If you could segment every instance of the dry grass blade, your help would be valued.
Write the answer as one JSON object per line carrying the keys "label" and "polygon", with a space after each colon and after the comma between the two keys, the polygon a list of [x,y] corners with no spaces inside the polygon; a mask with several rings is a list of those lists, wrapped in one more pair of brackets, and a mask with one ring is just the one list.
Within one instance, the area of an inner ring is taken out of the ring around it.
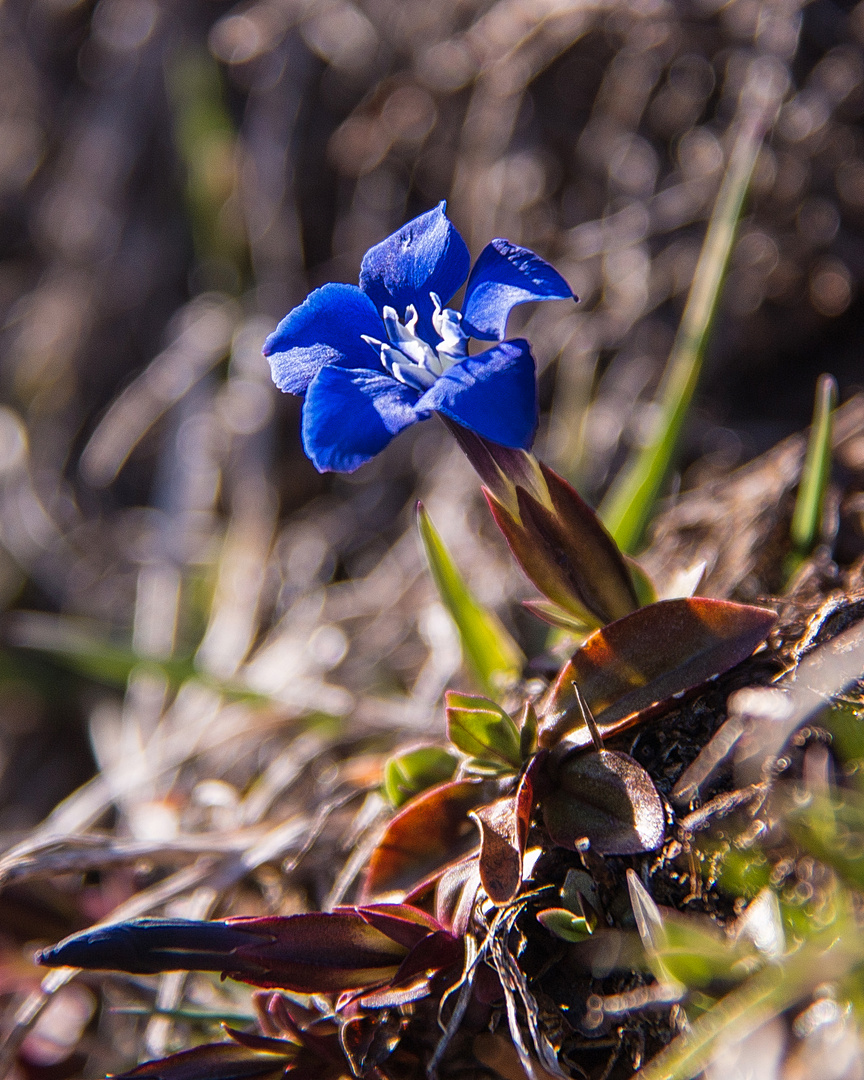
{"label": "dry grass blade", "polygon": [[[531,695],[550,661],[518,608],[526,588],[478,500],[476,480],[440,425],[419,424],[352,478],[315,474],[298,439],[299,401],[273,392],[260,344],[283,314],[324,281],[354,281],[365,250],[443,198],[475,257],[496,234],[537,251],[563,274],[583,303],[514,310],[507,336],[529,339],[541,378],[541,435],[594,504],[631,447],[644,444],[653,400],[734,139],[734,116],[755,55],[775,55],[791,89],[753,171],[752,197],[733,246],[703,405],[682,441],[683,494],[664,518],[646,564],[663,589],[693,587],[678,572],[705,561],[704,594],[752,603],[781,588],[776,539],[787,535],[804,442],[797,436],[739,474],[729,470],[806,423],[813,379],[825,366],[845,392],[859,381],[863,153],[858,137],[864,76],[860,12],[770,1],[695,8],[605,0],[465,0],[457,5],[412,0],[84,3],[0,3],[0,388],[0,831],[17,841],[0,856],[4,962],[15,979],[31,943],[108,913],[115,919],[175,908],[234,916],[257,904],[276,912],[355,899],[355,881],[385,809],[376,791],[383,761],[404,741],[442,736],[441,694],[459,682],[460,647],[418,555],[409,511],[422,497],[476,600],[499,616],[528,654]],[[549,935],[526,916],[528,950],[503,955],[515,1037],[543,1076],[531,1021],[571,1068],[618,1079],[665,1020],[615,1013],[614,1035],[569,1043],[545,997],[560,972],[533,966]],[[807,605],[860,587],[863,404],[859,398],[836,410],[835,479],[825,506],[837,569],[821,556],[806,566]],[[151,1005],[143,987],[92,980],[85,993],[102,996],[99,1023],[67,1050],[88,1050],[87,1076],[123,1072],[141,1052],[146,1021],[104,1008],[118,991]],[[12,1075],[32,1072],[26,1030],[55,1024],[44,1005],[73,974],[61,971],[23,1004],[4,1055]],[[670,783],[699,750],[691,729],[728,677],[678,706],[693,723],[661,756]],[[716,799],[701,776],[708,803],[684,821],[704,831],[739,798]],[[460,1036],[435,1061],[443,1074],[477,1068]],[[678,723],[671,712],[638,739],[647,760]],[[177,1046],[199,1037],[194,1009],[172,1011]],[[808,785],[832,782],[827,754],[807,747]],[[422,1005],[403,1031],[427,1055],[439,1033],[422,1030]],[[578,1009],[591,991],[575,966],[563,982]],[[461,931],[473,919],[474,878],[453,913]],[[98,646],[73,660],[75,628],[87,623]],[[139,857],[165,879],[135,894]],[[773,645],[748,665],[757,682],[776,655]],[[180,980],[165,979],[160,1003],[177,1000]],[[162,1022],[150,1026],[151,1053],[165,1045]],[[467,988],[447,1000],[473,1014]],[[522,688],[501,701],[515,715]],[[80,891],[68,876],[93,871]],[[688,907],[715,900],[704,887]],[[629,1008],[626,989],[608,1007]],[[20,1002],[6,989],[9,1020]]]}
{"label": "dry grass blade", "polygon": [[182,836],[169,840],[151,841],[119,838],[109,834],[68,834],[61,837],[47,837],[38,844],[31,845],[27,851],[12,852],[0,858],[0,880],[3,884],[60,874],[82,874],[115,866],[128,865],[147,859],[155,859],[164,864],[182,863],[195,860],[203,856],[217,856],[246,851],[261,835],[261,828],[249,828],[220,835],[208,834]]}
{"label": "dry grass blade", "polygon": [[862,677],[864,670],[864,620],[860,620],[823,644],[819,645],[801,659],[796,668],[776,684],[776,689],[785,694],[785,709],[770,725],[759,725],[758,734],[750,727],[751,738],[738,741],[736,771],[739,777],[758,779],[766,768],[778,757],[786,741],[802,724]]}
{"label": "dry grass blade", "polygon": [[115,401],[91,437],[81,456],[80,466],[85,479],[94,486],[103,487],[112,482],[137,444],[155,422],[184,396],[199,379],[225,356],[238,322],[239,314],[236,304],[228,298],[201,297],[194,300],[175,317],[180,329],[176,338]]}

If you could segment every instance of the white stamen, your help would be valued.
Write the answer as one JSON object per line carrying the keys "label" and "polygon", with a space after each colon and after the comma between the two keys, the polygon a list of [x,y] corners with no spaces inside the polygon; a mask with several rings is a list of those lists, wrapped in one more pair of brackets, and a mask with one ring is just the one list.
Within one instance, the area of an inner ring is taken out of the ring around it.
{"label": "white stamen", "polygon": [[[416,365],[410,363],[404,364],[391,358],[388,365],[389,369],[395,378],[407,385],[411,385],[418,389],[427,389],[433,385],[436,380],[437,376]],[[398,350],[393,349],[393,353],[398,355]]]}
{"label": "white stamen", "polygon": [[401,322],[395,309],[390,306],[384,306],[382,313],[383,319],[389,340],[393,343],[412,340],[414,335],[412,335],[407,327]]}
{"label": "white stamen", "polygon": [[413,363],[403,350],[388,342],[382,342],[368,335],[361,335],[362,339],[378,352],[382,366],[395,378],[406,385],[410,385],[418,389],[428,389],[435,381],[437,374],[430,372],[420,365]]}
{"label": "white stamen", "polygon": [[432,316],[432,322],[435,330],[442,339],[436,350],[438,355],[445,370],[467,356],[467,336],[461,328],[462,315],[448,308],[443,308],[439,295],[433,292],[430,295],[435,309]]}
{"label": "white stamen", "polygon": [[410,335],[416,337],[416,328],[419,316],[415,306],[412,304],[407,306],[405,314],[405,325]]}
{"label": "white stamen", "polygon": [[404,321],[400,319],[396,310],[388,305],[383,308],[382,316],[389,341],[383,342],[364,334],[362,339],[377,351],[382,365],[393,377],[420,390],[428,389],[441,374],[467,355],[467,337],[461,328],[461,315],[443,307],[437,294],[430,293],[435,310],[432,316],[433,327],[442,340],[435,348],[417,334],[419,315],[414,304],[406,306]]}

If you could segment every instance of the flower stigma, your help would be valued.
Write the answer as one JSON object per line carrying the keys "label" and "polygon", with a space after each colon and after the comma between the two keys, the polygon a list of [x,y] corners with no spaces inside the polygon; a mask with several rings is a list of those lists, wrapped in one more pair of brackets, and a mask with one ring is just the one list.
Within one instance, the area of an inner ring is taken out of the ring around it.
{"label": "flower stigma", "polygon": [[382,316],[389,341],[383,342],[368,335],[361,335],[364,341],[378,351],[382,366],[396,379],[419,390],[426,390],[448,369],[467,356],[467,336],[461,326],[461,314],[443,306],[438,295],[433,292],[429,294],[434,306],[432,324],[441,341],[435,348],[417,334],[418,314],[414,304],[408,305],[402,322],[393,306],[384,306]]}

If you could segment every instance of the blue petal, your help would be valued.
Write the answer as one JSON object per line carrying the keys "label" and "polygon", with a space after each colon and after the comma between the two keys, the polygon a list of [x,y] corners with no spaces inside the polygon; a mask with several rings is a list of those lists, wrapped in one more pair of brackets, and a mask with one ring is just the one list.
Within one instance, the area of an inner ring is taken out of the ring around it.
{"label": "blue petal", "polygon": [[273,380],[282,391],[303,395],[313,379],[325,365],[335,364],[354,368],[367,367],[381,370],[378,352],[361,339],[361,335],[366,334],[379,340],[386,340],[386,333],[380,316],[368,297],[357,286],[331,283],[312,292],[303,303],[289,312],[266,341],[262,352],[270,361]]}
{"label": "blue petal", "polygon": [[434,291],[445,305],[465,280],[470,264],[470,257],[465,243],[445,214],[446,203],[441,202],[436,208],[414,219],[366,253],[361,264],[360,286],[372,299],[381,311],[385,305],[393,306],[400,318],[404,317],[406,307],[412,303],[419,313],[421,336],[433,341],[431,317],[434,307],[429,294]]}
{"label": "blue petal", "polygon": [[321,369],[309,387],[303,409],[302,430],[304,449],[319,472],[332,471],[351,472],[380,452],[400,430],[425,417],[415,406],[420,393],[383,372],[329,366]]}
{"label": "blue petal", "polygon": [[512,307],[529,301],[576,298],[563,277],[542,259],[532,252],[502,239],[495,239],[483,250],[473,269],[467,285],[463,309],[463,328],[473,337],[489,340],[502,340],[505,335],[507,320]]}
{"label": "blue petal", "polygon": [[537,427],[538,411],[535,365],[528,342],[521,338],[499,344],[480,354],[465,359],[448,370],[423,395],[417,403],[417,409],[438,411],[465,427],[490,440],[509,447],[530,448]]}

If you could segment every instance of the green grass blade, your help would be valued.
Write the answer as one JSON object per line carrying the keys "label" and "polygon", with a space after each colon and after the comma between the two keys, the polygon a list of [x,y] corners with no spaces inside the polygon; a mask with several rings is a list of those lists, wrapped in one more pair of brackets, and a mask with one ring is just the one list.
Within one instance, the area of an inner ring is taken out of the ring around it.
{"label": "green grass blade", "polygon": [[9,621],[9,644],[20,648],[34,650],[50,657],[54,663],[102,684],[124,688],[133,670],[144,669],[155,672],[173,691],[192,678],[202,682],[232,700],[264,704],[268,697],[235,682],[220,680],[199,671],[191,657],[177,656],[158,660],[141,655],[129,645],[109,640],[83,620],[37,612],[18,612]]}
{"label": "green grass blade", "polygon": [[779,963],[766,966],[724,997],[706,1012],[693,1021],[688,1032],[677,1037],[638,1073],[639,1080],[690,1080],[702,1073],[711,1060],[718,1044],[742,1040],[795,1003],[806,999],[819,983],[838,979],[862,961],[861,939],[851,923],[841,919],[840,925],[832,926],[805,943],[799,950]]}
{"label": "green grass blade", "polygon": [[172,113],[175,141],[186,172],[186,201],[196,253],[199,259],[223,264],[240,274],[245,264],[245,243],[241,235],[227,226],[224,208],[236,185],[236,132],[227,104],[219,65],[205,49],[174,49],[166,61],[166,79]]}
{"label": "green grass blade", "polygon": [[204,1023],[238,1025],[243,1024],[254,1024],[258,1018],[253,1013],[224,1011],[219,1009],[209,1009],[189,1007],[180,1007],[172,1009],[165,1009],[155,1006],[117,1006],[109,1008],[110,1014],[147,1017],[162,1016],[173,1020],[188,1021],[199,1021]]}
{"label": "green grass blade", "polygon": [[822,523],[824,499],[830,473],[833,424],[833,413],[837,400],[837,384],[832,376],[823,373],[817,383],[812,424],[790,530],[794,552],[799,561],[810,553],[818,540]]}
{"label": "green grass blade", "polygon": [[418,504],[418,527],[430,568],[441,599],[456,624],[465,660],[486,692],[493,694],[512,683],[521,673],[524,657],[518,646],[494,613],[482,606],[472,594],[422,504]]}
{"label": "green grass blade", "polygon": [[744,199],[762,142],[774,116],[779,99],[777,70],[772,66],[755,64],[741,97],[737,134],[716,200],[681,321],[658,392],[656,434],[647,444],[635,451],[614,482],[600,508],[599,514],[621,549],[630,553],[638,546],[669,471],[700,374],[702,362]]}

